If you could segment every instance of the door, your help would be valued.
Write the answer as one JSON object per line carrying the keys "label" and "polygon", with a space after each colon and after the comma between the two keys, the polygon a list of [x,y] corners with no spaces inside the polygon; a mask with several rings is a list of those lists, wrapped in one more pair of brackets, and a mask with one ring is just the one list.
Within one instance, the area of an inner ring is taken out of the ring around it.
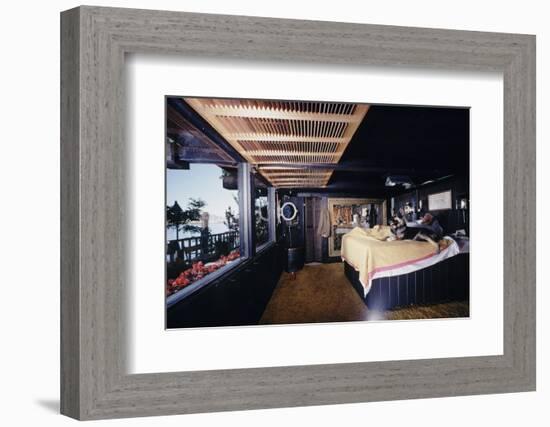
{"label": "door", "polygon": [[317,232],[321,209],[321,205],[322,197],[307,197],[305,200],[305,212],[304,216],[305,232],[305,262],[322,262],[322,237]]}

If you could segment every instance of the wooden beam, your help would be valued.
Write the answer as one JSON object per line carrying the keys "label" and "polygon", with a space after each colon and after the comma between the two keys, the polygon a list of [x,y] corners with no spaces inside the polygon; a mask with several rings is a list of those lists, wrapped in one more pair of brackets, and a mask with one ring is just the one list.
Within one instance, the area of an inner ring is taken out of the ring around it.
{"label": "wooden beam", "polygon": [[319,137],[299,135],[292,135],[280,133],[251,133],[227,133],[230,137],[231,140],[239,141],[278,142],[307,142],[324,144],[325,143],[333,143],[345,145],[350,141],[346,138],[334,137]]}
{"label": "wooden beam", "polygon": [[335,122],[354,123],[362,120],[358,115],[336,114],[328,114],[311,112],[291,111],[268,109],[259,109],[250,107],[238,106],[231,107],[211,106],[206,108],[213,114],[224,117],[257,118],[288,120],[300,120],[326,122]]}
{"label": "wooden beam", "polygon": [[336,153],[317,152],[309,151],[311,152],[301,151],[284,150],[278,149],[269,150],[263,149],[265,150],[248,150],[247,154],[254,157],[259,156],[289,156],[296,157],[294,156],[313,157],[329,157],[336,156]]}
{"label": "wooden beam", "polygon": [[283,189],[302,188],[310,188],[308,189],[315,188],[323,188],[323,189],[327,186],[325,185],[317,185],[303,184],[305,185],[300,184],[298,185],[291,185],[277,186],[277,188]]}
{"label": "wooden beam", "polygon": [[257,164],[256,168],[261,172],[265,171],[267,172],[283,170],[295,170],[300,171],[306,169],[319,170],[323,170],[330,169],[331,172],[338,170],[363,171],[367,169],[364,168],[360,169],[356,167],[349,169],[345,167],[340,167],[340,165],[331,163],[321,163],[307,162],[297,163],[299,162],[291,163],[286,163],[279,162],[275,163],[265,163]]}
{"label": "wooden beam", "polygon": [[324,183],[328,182],[328,177],[326,178],[307,178],[305,177],[301,179],[276,180],[273,180],[272,183],[275,186],[284,184],[295,183],[318,183],[316,182]]}
{"label": "wooden beam", "polygon": [[299,178],[282,178],[270,180],[275,184],[276,183],[288,182],[313,181],[317,182],[318,181],[324,181],[328,178],[324,177],[321,178],[315,177],[310,178],[306,176]]}
{"label": "wooden beam", "polygon": [[[288,170],[290,171],[273,172],[269,172],[271,173],[264,171],[263,173],[269,177],[271,179],[277,179],[277,177],[283,177],[302,176],[303,172],[292,170]],[[331,174],[331,172],[307,172],[308,177],[309,176],[326,176]]]}

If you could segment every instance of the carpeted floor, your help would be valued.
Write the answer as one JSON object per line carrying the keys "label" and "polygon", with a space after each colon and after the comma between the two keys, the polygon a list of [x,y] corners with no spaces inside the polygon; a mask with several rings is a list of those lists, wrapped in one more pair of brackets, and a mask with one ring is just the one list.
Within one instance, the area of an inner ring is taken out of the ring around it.
{"label": "carpeted floor", "polygon": [[343,263],[324,264],[306,265],[302,270],[298,272],[294,281],[289,273],[283,273],[271,299],[268,304],[259,323],[264,324],[279,324],[333,322],[368,320],[392,320],[465,317],[469,315],[469,302],[460,302],[448,303],[425,306],[414,306],[378,313],[369,311],[344,274]]}

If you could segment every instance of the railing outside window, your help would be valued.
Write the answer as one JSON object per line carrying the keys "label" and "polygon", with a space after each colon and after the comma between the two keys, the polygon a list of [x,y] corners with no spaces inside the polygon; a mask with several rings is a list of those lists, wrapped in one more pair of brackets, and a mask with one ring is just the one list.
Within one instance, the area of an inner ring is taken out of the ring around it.
{"label": "railing outside window", "polygon": [[239,231],[229,231],[222,233],[214,234],[204,233],[200,236],[194,237],[189,237],[167,241],[167,249],[166,253],[168,262],[186,262],[191,263],[199,260],[205,262],[214,261],[219,258],[220,254],[226,254],[240,247]]}

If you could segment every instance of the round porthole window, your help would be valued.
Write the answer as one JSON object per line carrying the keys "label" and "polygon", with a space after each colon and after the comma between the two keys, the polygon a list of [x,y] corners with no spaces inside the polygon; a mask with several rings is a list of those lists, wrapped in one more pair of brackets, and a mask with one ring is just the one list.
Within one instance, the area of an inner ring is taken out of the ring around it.
{"label": "round porthole window", "polygon": [[286,221],[291,221],[295,219],[297,215],[298,211],[296,206],[294,203],[290,202],[286,202],[282,205],[281,210],[281,217]]}

